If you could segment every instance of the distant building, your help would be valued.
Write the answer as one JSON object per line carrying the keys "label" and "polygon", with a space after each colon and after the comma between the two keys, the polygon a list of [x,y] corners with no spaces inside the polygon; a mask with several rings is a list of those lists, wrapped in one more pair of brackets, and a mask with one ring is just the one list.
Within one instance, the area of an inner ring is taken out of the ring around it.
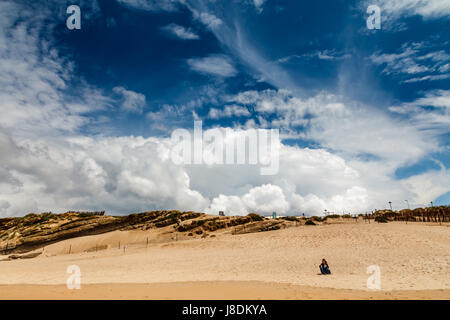
{"label": "distant building", "polygon": [[219,211],[219,216],[225,216],[225,215],[224,211]]}

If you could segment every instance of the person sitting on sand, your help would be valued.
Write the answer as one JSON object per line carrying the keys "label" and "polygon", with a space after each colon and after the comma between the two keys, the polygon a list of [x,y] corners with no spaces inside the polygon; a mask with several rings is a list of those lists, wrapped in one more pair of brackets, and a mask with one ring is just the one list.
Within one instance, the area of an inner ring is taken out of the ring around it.
{"label": "person sitting on sand", "polygon": [[328,265],[327,261],[324,259],[322,259],[322,262],[319,267],[322,274],[326,275],[327,274],[331,274],[331,272]]}

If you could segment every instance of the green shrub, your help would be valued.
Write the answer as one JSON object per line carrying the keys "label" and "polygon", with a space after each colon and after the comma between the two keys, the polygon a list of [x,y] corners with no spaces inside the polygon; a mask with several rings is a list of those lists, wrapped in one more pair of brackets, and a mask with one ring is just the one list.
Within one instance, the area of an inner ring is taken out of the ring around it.
{"label": "green shrub", "polygon": [[84,212],[77,215],[80,217],[83,218],[89,217],[92,217],[93,215],[92,213]]}
{"label": "green shrub", "polygon": [[259,215],[254,213],[249,213],[251,214],[246,215],[252,219],[252,221],[263,221],[264,219],[265,218]]}
{"label": "green shrub", "polygon": [[375,221],[379,223],[387,223],[388,221],[385,217],[381,216],[377,216],[376,218],[375,216]]}
{"label": "green shrub", "polygon": [[309,220],[308,219],[305,223],[305,225],[317,225],[313,222],[315,221]]}
{"label": "green shrub", "polygon": [[325,219],[330,218],[338,218],[341,216],[337,214],[331,214],[333,215],[329,215],[325,217]]}
{"label": "green shrub", "polygon": [[282,219],[289,221],[298,221],[297,217],[293,216],[289,216],[287,217],[282,217]]}
{"label": "green shrub", "polygon": [[312,216],[311,219],[318,222],[322,222],[324,219],[320,217],[316,216]]}
{"label": "green shrub", "polygon": [[167,219],[177,219],[183,214],[180,212],[171,212],[173,213],[169,213],[167,216]]}
{"label": "green shrub", "polygon": [[40,221],[43,222],[47,221],[51,219],[57,219],[58,216],[57,215],[50,212],[46,213],[42,213],[40,216]]}

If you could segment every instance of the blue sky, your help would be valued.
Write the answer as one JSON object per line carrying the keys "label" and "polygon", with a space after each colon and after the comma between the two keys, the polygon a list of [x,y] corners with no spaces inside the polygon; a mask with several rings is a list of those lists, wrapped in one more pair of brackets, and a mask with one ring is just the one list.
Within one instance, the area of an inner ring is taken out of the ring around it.
{"label": "blue sky", "polygon": [[[367,1],[209,0],[111,0],[73,1],[4,1],[1,6],[0,71],[3,75],[0,92],[0,107],[4,116],[0,123],[0,147],[4,156],[0,158],[0,215],[18,215],[33,211],[76,209],[106,209],[112,213],[126,213],[160,207],[213,212],[220,210],[242,215],[247,211],[320,214],[325,210],[337,212],[364,212],[387,207],[390,200],[397,209],[404,208],[406,199],[414,206],[450,203],[449,159],[450,111],[450,4],[437,0]],[[194,119],[203,120],[203,128],[279,129],[282,139],[282,155],[279,174],[272,177],[260,177],[254,168],[177,166],[167,162],[162,155],[173,131],[178,128],[192,129]],[[71,3],[81,7],[81,30],[68,30],[66,9]],[[381,8],[381,30],[368,30],[366,9],[372,3]]]}

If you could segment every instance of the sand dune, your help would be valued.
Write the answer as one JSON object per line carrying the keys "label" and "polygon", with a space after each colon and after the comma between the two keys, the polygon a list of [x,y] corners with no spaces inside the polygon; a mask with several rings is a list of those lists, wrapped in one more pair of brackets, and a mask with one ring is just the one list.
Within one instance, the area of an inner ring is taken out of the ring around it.
{"label": "sand dune", "polygon": [[[138,284],[217,282],[218,281],[247,283],[253,281],[282,286],[296,286],[297,293],[307,288],[330,288],[342,290],[354,290],[351,297],[367,297],[366,279],[366,268],[371,265],[379,265],[381,272],[381,291],[379,298],[393,298],[392,293],[404,291],[403,297],[450,298],[450,230],[448,225],[394,222],[383,224],[358,223],[326,224],[315,226],[302,226],[275,231],[235,235],[223,231],[213,238],[179,239],[164,238],[164,230],[130,231],[117,231],[104,234],[66,240],[45,247],[41,256],[33,259],[0,262],[0,285],[15,285],[7,292],[13,292],[18,285],[65,285],[68,276],[66,272],[67,266],[75,264],[81,268],[83,285],[95,296],[94,284],[103,285],[105,290],[118,283],[131,288]],[[323,257],[327,258],[333,274],[329,276],[318,275],[318,265]],[[154,297],[154,287],[149,286],[138,298]],[[271,297],[269,284],[257,297]],[[323,293],[312,290],[307,296],[321,298]],[[97,246],[108,247],[104,250],[84,252]],[[301,294],[292,293],[292,298],[302,298]],[[338,291],[333,291],[337,298],[344,297]],[[65,289],[69,295],[78,294]],[[98,297],[111,298],[108,294]],[[73,253],[67,255],[70,246]],[[122,249],[117,248],[120,240]],[[146,249],[146,239],[150,239]],[[5,292],[0,297],[6,298]]]}

